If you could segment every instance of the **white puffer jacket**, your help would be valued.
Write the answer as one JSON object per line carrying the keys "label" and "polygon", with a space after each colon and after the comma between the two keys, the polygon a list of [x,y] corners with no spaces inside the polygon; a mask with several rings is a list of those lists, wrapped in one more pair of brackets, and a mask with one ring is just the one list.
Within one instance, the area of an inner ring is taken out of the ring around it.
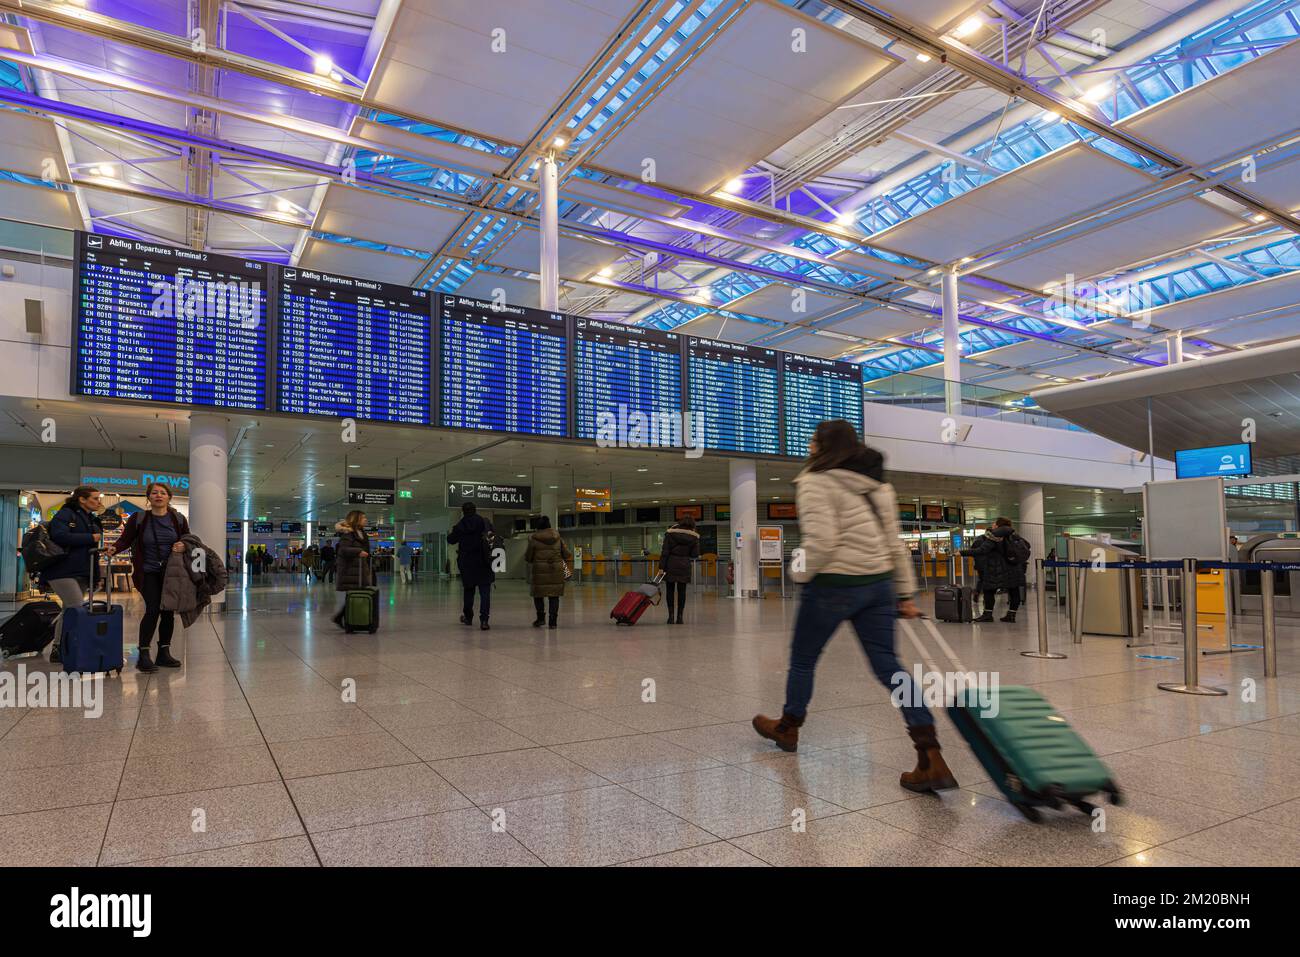
{"label": "white puffer jacket", "polygon": [[[897,500],[892,486],[850,469],[838,468],[819,472],[803,471],[795,478],[797,507],[801,541],[805,557],[804,571],[792,573],[796,581],[809,582],[818,574],[873,575],[892,571],[896,590],[900,599],[912,596],[915,589],[910,552],[900,537]],[[866,495],[870,495],[874,510],[867,504]]]}

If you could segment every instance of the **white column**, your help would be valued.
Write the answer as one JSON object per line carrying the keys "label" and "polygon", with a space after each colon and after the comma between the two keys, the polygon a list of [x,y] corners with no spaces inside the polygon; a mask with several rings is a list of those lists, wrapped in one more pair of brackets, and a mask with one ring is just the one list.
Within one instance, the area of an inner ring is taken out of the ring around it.
{"label": "white column", "polygon": [[1169,333],[1166,340],[1167,352],[1167,360],[1170,365],[1177,364],[1184,361],[1183,346],[1183,332],[1180,330]]}
{"label": "white column", "polygon": [[558,243],[558,182],[557,167],[553,158],[549,155],[542,160],[539,168],[540,180],[540,308],[547,311],[558,311],[559,258]]}
{"label": "white column", "polygon": [[[189,524],[192,532],[207,546],[224,555],[228,469],[227,464],[228,437],[226,417],[217,413],[195,413],[190,415],[190,455],[189,462],[190,484]],[[224,607],[225,592],[212,596],[211,610],[218,611]]]}
{"label": "white column", "polygon": [[[735,591],[739,597],[757,597],[759,593],[759,580],[757,534],[758,509],[757,502],[756,465],[754,461],[731,459],[729,463],[732,548],[733,552]],[[736,534],[741,536],[742,547],[736,551]]]}
{"label": "white column", "polygon": [[943,373],[947,383],[945,391],[946,401],[946,411],[950,414],[959,414],[961,410],[961,381],[959,321],[957,286],[957,272],[952,269],[946,269],[942,276],[942,328],[944,352]]}
{"label": "white column", "polygon": [[547,489],[541,492],[540,499],[540,506],[541,514],[547,516],[550,520],[553,527],[558,529],[559,525],[558,518],[558,495],[556,491]]}
{"label": "white column", "polygon": [[1039,485],[1020,485],[1019,498],[1020,503],[1018,529],[1019,534],[1028,541],[1031,547],[1031,558],[1028,570],[1028,581],[1031,586],[1035,583],[1035,562],[1046,557],[1048,549],[1046,543],[1043,487]]}

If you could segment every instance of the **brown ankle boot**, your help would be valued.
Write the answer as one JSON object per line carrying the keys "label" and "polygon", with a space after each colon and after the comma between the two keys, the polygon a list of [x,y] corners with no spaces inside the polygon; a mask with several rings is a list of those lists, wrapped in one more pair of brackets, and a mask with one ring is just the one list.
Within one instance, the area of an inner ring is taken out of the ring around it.
{"label": "brown ankle boot", "polygon": [[755,730],[763,737],[773,741],[783,750],[787,752],[797,752],[798,738],[798,730],[804,722],[804,718],[783,713],[780,719],[775,719],[760,715],[753,717],[752,724]]}
{"label": "brown ankle boot", "polygon": [[903,773],[900,778],[900,786],[914,792],[925,792],[949,789],[958,787],[955,778],[942,757],[934,725],[909,727],[908,731],[917,752],[918,762],[915,770]]}

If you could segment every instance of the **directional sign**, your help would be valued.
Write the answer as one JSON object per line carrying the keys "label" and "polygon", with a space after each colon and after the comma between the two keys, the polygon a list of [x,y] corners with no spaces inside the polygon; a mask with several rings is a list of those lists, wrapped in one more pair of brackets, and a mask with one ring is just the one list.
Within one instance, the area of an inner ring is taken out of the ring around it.
{"label": "directional sign", "polygon": [[469,481],[449,481],[447,485],[447,507],[457,507],[466,502],[471,502],[479,507],[509,510],[529,510],[531,506],[531,486],[502,485]]}

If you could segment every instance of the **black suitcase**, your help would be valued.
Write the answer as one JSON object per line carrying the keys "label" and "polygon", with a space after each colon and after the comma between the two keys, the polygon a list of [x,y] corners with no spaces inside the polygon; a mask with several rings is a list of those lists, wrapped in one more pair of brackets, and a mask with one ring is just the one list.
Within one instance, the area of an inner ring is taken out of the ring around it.
{"label": "black suitcase", "polygon": [[945,585],[935,586],[935,619],[946,622],[964,623],[973,621],[973,588],[963,585]]}
{"label": "black suitcase", "polygon": [[0,658],[6,659],[40,654],[55,638],[54,624],[61,611],[61,605],[52,601],[36,601],[24,605],[0,627]]}

